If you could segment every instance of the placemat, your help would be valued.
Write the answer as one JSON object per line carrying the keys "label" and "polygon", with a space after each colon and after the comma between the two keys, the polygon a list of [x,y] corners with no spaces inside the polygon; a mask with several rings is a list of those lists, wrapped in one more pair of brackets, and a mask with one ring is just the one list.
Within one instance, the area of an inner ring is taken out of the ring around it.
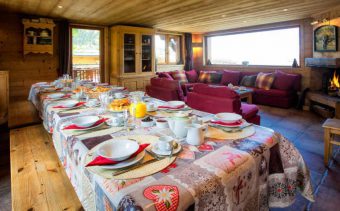
{"label": "placemat", "polygon": [[219,139],[230,140],[241,139],[246,138],[254,134],[255,132],[255,127],[253,126],[249,126],[251,127],[244,128],[242,131],[238,132],[229,133],[219,129],[212,127],[208,127],[208,131],[206,132],[205,136],[209,138]]}
{"label": "placemat", "polygon": [[147,112],[148,115],[156,117],[164,118],[175,117],[176,113],[179,112],[185,113],[189,115],[193,110],[177,111],[172,111],[156,110],[158,111],[151,112]]}
{"label": "placemat", "polygon": [[[104,169],[99,166],[95,166],[87,167],[86,168],[93,173],[103,177],[107,179],[118,179],[118,180],[139,178],[151,175],[158,172],[162,170],[168,166],[176,160],[176,156],[175,155],[170,159],[167,157],[163,159],[146,165],[141,167],[119,175],[115,176],[111,175],[118,170],[110,170]],[[159,137],[150,135],[131,135],[127,136],[116,137],[112,139],[132,139],[136,140],[139,144],[148,143],[152,144],[158,141]],[[88,153],[85,158],[85,164],[86,164],[93,160],[95,152],[104,142],[91,149]],[[151,157],[147,152],[145,156],[141,163],[152,159],[152,155]]]}

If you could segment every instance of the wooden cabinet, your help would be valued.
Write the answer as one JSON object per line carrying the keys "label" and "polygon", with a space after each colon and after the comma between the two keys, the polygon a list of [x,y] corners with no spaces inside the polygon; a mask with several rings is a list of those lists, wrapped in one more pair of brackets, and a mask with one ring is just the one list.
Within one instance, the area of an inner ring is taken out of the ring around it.
{"label": "wooden cabinet", "polygon": [[9,95],[9,78],[8,71],[1,71],[0,69],[0,124],[7,122],[8,118],[8,113]]}
{"label": "wooden cabinet", "polygon": [[148,28],[125,26],[113,26],[111,29],[111,70],[110,83],[121,85],[127,87],[130,91],[141,90],[145,90],[145,84],[147,84],[151,77],[155,76],[155,53],[154,40],[155,30]]}
{"label": "wooden cabinet", "polygon": [[30,20],[24,18],[23,22],[24,28],[23,33],[23,51],[24,55],[28,54],[29,53],[47,53],[53,55],[53,30],[55,25],[52,20],[48,22],[50,23],[42,23],[30,22]]}

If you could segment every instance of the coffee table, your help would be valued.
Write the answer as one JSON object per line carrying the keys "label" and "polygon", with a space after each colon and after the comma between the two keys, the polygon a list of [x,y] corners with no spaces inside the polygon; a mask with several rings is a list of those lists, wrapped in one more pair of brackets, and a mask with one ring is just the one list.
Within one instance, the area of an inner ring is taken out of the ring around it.
{"label": "coffee table", "polygon": [[252,95],[253,91],[252,89],[248,89],[242,90],[236,89],[238,90],[235,90],[240,96],[241,101],[242,99],[246,99],[246,101],[248,104],[252,104]]}

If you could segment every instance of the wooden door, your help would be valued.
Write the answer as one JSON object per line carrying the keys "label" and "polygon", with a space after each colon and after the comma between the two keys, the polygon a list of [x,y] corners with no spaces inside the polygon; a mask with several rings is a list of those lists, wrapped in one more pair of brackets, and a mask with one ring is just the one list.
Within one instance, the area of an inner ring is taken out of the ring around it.
{"label": "wooden door", "polygon": [[8,113],[9,95],[9,84],[8,71],[0,71],[0,124],[7,122],[8,117]]}

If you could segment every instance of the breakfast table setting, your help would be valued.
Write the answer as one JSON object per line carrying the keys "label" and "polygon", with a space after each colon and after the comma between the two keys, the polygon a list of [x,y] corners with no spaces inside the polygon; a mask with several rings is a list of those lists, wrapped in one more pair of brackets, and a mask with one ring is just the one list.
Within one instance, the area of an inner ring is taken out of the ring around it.
{"label": "breakfast table setting", "polygon": [[52,134],[53,143],[59,158],[85,210],[268,210],[272,207],[286,207],[292,204],[299,193],[310,201],[314,201],[309,171],[300,153],[288,139],[271,129],[246,122],[239,114],[225,113],[212,114],[190,108],[182,101],[162,101],[148,96],[142,91],[129,92],[122,87],[109,86],[94,97],[93,92],[99,85],[95,85],[83,92],[76,86],[63,92],[59,90],[40,92],[39,85],[33,85],[30,94],[30,100],[37,105],[47,131]]}

